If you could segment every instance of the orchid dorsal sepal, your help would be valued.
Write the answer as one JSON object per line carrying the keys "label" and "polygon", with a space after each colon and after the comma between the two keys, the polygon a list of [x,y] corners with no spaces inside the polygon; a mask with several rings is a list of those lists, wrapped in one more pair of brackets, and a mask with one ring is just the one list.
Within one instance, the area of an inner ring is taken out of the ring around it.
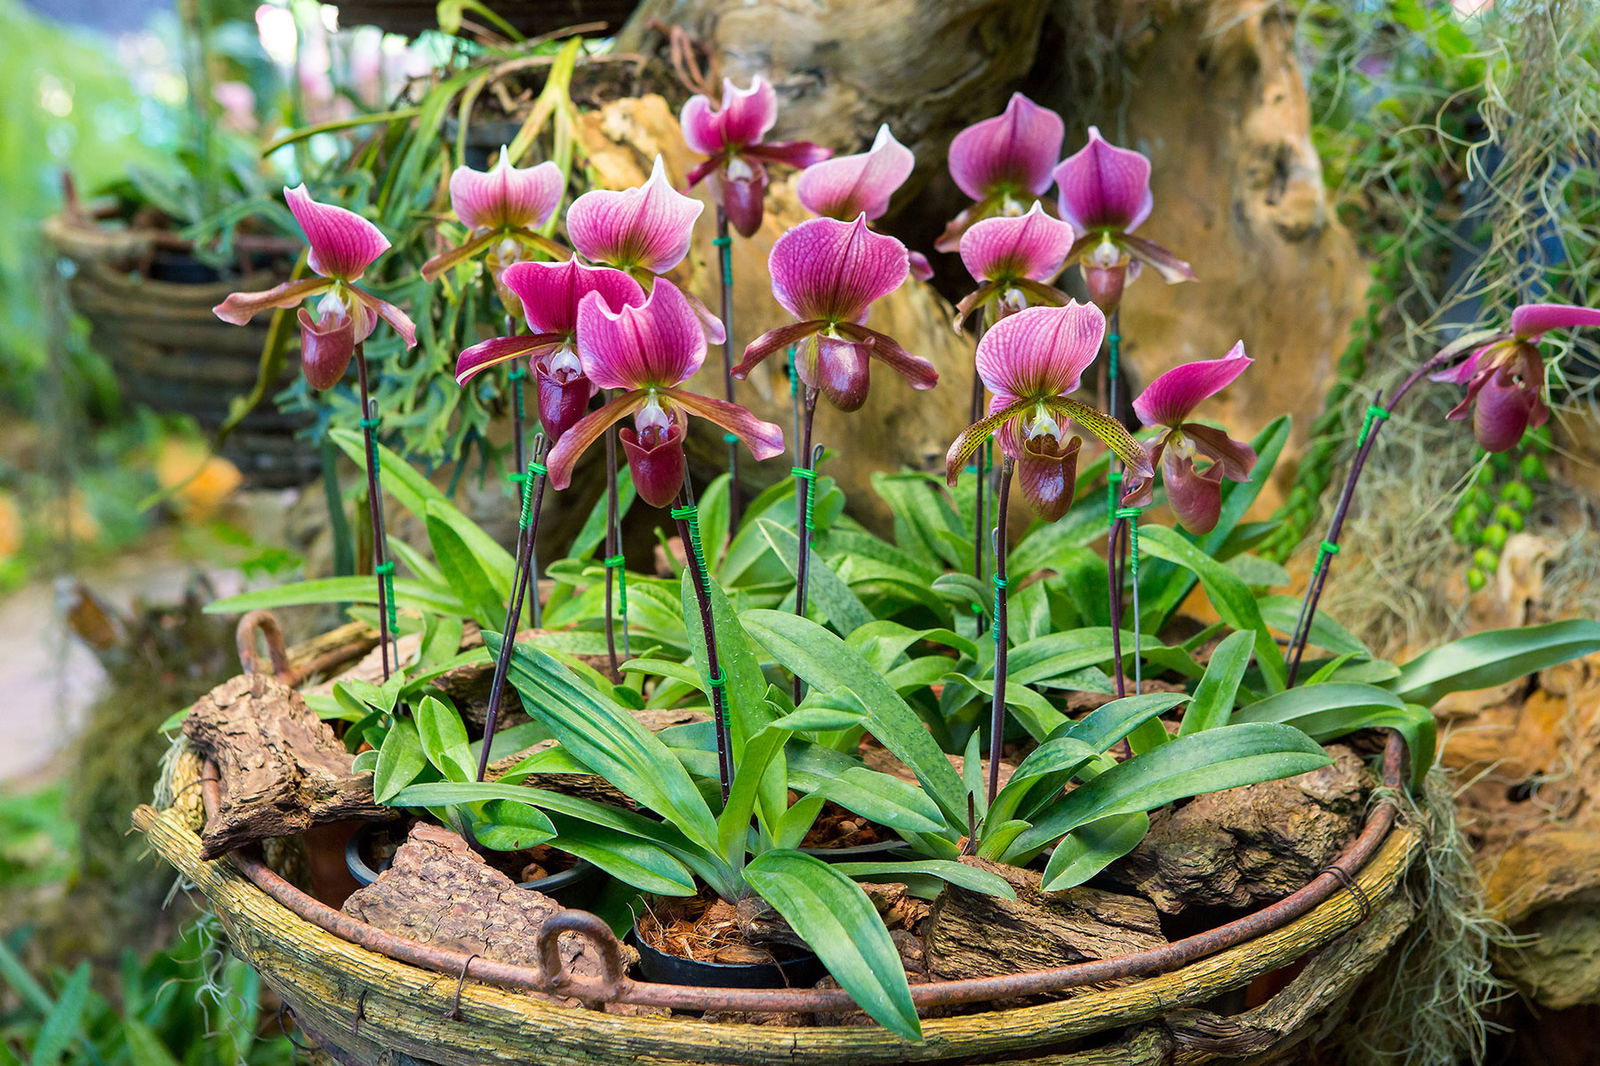
{"label": "orchid dorsal sepal", "polygon": [[819,216],[848,221],[860,214],[873,221],[886,213],[893,195],[913,172],[915,161],[913,153],[896,140],[887,124],[882,124],[870,149],[860,154],[835,157],[812,165],[803,170],[796,185],[796,194],[804,207]]}
{"label": "orchid dorsal sepal", "polygon": [[698,200],[678,192],[667,177],[664,161],[657,155],[649,179],[640,187],[620,190],[596,189],[579,196],[567,210],[567,235],[575,250],[589,261],[630,271],[638,267],[655,275],[666,272],[683,260],[689,250],[694,225],[705,206]]}
{"label": "orchid dorsal sepal", "polygon": [[948,163],[952,180],[974,203],[949,224],[934,246],[941,251],[955,251],[966,229],[977,221],[997,214],[1020,213],[1026,202],[1044,194],[1051,185],[1051,170],[1058,159],[1066,128],[1058,113],[1038,105],[1019,93],[1013,94],[1002,114],[976,123],[959,132],[950,144]]}

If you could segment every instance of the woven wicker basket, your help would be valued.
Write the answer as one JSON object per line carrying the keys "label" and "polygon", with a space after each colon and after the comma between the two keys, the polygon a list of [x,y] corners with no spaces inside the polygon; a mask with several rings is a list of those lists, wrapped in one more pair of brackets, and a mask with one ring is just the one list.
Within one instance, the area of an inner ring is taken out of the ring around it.
{"label": "woven wicker basket", "polygon": [[[1128,967],[1133,978],[1105,985],[1105,968],[1134,958],[1043,970],[1070,998],[923,1020],[924,1042],[909,1044],[870,1024],[797,1027],[710,1022],[680,1012],[700,996],[708,1007],[728,1007],[726,990],[670,988],[622,979],[606,998],[649,1005],[672,1002],[674,1017],[650,1017],[563,1006],[515,990],[549,989],[581,996],[583,991],[540,971],[439,951],[382,933],[305,896],[254,858],[239,854],[212,863],[201,859],[198,832],[206,816],[201,758],[186,747],[171,759],[159,792],[167,807],[141,806],[133,820],[157,852],[203,892],[229,933],[232,946],[285,1001],[299,1028],[337,1062],[377,1066],[537,1063],[541,1066],[722,1064],[1029,1063],[1038,1066],[1129,1066],[1229,1062],[1264,1064],[1296,1061],[1295,1047],[1330,1031],[1343,1017],[1352,994],[1411,924],[1414,909],[1402,885],[1423,838],[1386,803],[1375,804],[1363,831],[1336,862],[1341,873],[1321,875],[1295,895],[1241,921],[1232,945],[1213,952],[1186,951],[1184,940],[1157,951],[1170,965]],[[1261,1005],[1229,1016],[1205,1009],[1214,999],[1279,970],[1282,987]],[[936,982],[913,989],[919,1003],[1002,998],[972,993],[985,982]],[[1404,748],[1392,741],[1385,763],[1394,772]],[[827,998],[814,990],[786,990],[778,996]],[[1197,945],[1221,930],[1190,939]]]}

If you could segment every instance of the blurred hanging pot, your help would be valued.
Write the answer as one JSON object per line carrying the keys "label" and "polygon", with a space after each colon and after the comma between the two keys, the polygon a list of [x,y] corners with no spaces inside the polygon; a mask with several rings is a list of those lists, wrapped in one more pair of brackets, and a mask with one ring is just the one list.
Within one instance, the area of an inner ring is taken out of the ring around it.
{"label": "blurred hanging pot", "polygon": [[[192,245],[175,234],[157,229],[110,229],[73,205],[44,224],[45,237],[73,266],[67,290],[74,309],[89,321],[93,346],[109,360],[122,392],[129,400],[158,412],[190,415],[211,435],[226,421],[232,400],[253,390],[270,319],[241,329],[216,320],[211,308],[233,291],[264,289],[286,280],[299,249],[295,243],[274,237],[238,235],[239,273],[229,279],[196,256]],[[247,416],[223,444],[221,451],[255,487],[276,488],[305,484],[319,472],[317,453],[294,436],[311,421],[306,415],[280,413],[270,404],[261,404]],[[280,386],[292,383],[296,362],[291,360]]]}

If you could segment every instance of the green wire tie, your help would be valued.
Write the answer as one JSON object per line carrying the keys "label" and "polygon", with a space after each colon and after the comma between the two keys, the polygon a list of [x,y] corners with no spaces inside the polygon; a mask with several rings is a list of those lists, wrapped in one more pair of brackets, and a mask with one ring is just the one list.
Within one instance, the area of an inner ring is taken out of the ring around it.
{"label": "green wire tie", "polygon": [[620,553],[603,559],[603,566],[617,571],[618,603],[618,610],[621,617],[626,618],[628,611],[627,602],[625,556]]}
{"label": "green wire tie", "polygon": [[1135,507],[1118,508],[1113,513],[1113,519],[1128,519],[1129,526],[1130,572],[1137,580],[1139,563],[1138,530],[1138,520],[1143,508]]}
{"label": "green wire tie", "polygon": [[720,672],[715,676],[708,676],[707,681],[709,686],[714,689],[721,689],[725,688],[727,679],[725,673]]}
{"label": "green wire tie", "polygon": [[740,439],[738,435],[731,432],[725,432],[723,435],[724,442],[730,445],[737,444]]}
{"label": "green wire tie", "polygon": [[377,429],[381,424],[381,417],[364,418],[358,420],[358,427],[365,429]]}
{"label": "green wire tie", "polygon": [[534,476],[543,476],[547,474],[547,467],[540,462],[529,460],[527,473],[508,475],[509,479],[521,485],[521,508],[519,518],[519,528],[525,530],[530,527],[532,518],[531,513],[531,484]]}
{"label": "green wire tie", "polygon": [[518,382],[527,378],[528,374],[526,367],[519,364],[510,371],[507,379],[513,382]]}
{"label": "green wire tie", "polygon": [[814,531],[813,518],[813,489],[816,476],[816,470],[796,466],[792,466],[791,471],[792,475],[804,481],[804,527],[809,531]]}
{"label": "green wire tie", "polygon": [[398,634],[398,623],[397,606],[394,589],[394,583],[395,563],[391,560],[375,566],[373,572],[381,578],[386,596],[388,630],[391,635]]}
{"label": "green wire tie", "polygon": [[1108,497],[1108,521],[1113,525],[1116,520],[1121,497],[1121,488],[1124,478],[1123,471],[1113,469],[1108,472],[1107,477],[1108,485],[1107,489]]}
{"label": "green wire tie", "polygon": [[719,236],[714,238],[712,243],[721,249],[721,259],[723,274],[723,285],[731,289],[733,284],[731,252],[731,236]]}
{"label": "green wire tie", "polygon": [[996,623],[992,629],[993,638],[998,646],[1000,639],[1000,629],[998,622],[1000,615],[1003,595],[1008,586],[1008,580],[995,574],[991,579],[995,591],[994,606],[994,616]]}
{"label": "green wire tie", "polygon": [[1375,404],[1369,404],[1357,442],[1358,449],[1365,445],[1376,423],[1381,420],[1386,419],[1391,415],[1389,411]]}
{"label": "green wire tie", "polygon": [[1324,567],[1328,559],[1340,552],[1341,548],[1340,544],[1324,539],[1320,544],[1316,567],[1319,571]]}
{"label": "green wire tie", "polygon": [[705,559],[698,523],[698,510],[695,504],[672,508],[669,513],[673,519],[685,522],[690,538],[690,548],[692,552],[692,560],[705,593],[709,597],[709,576],[706,572]]}
{"label": "green wire tie", "polygon": [[797,396],[799,391],[799,380],[796,370],[797,345],[789,345],[787,349],[787,368],[791,397]]}

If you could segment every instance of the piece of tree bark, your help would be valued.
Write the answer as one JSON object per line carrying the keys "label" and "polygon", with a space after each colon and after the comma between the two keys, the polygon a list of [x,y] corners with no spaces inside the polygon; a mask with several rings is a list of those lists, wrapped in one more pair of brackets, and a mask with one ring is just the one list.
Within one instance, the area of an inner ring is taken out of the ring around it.
{"label": "piece of tree bark", "polygon": [[237,847],[269,838],[296,835],[315,825],[348,820],[381,820],[395,817],[395,810],[376,804],[371,791],[371,774],[352,772],[353,757],[327,726],[309,709],[296,691],[269,675],[256,674],[236,676],[193,704],[183,729],[195,746],[217,764],[221,781],[221,806],[202,831],[203,857],[214,859]]}
{"label": "piece of tree bark", "polygon": [[[537,968],[536,939],[544,922],[564,908],[540,892],[519,888],[509,877],[488,865],[457,833],[426,823],[418,823],[397,851],[391,864],[373,883],[352,894],[343,905],[344,912],[379,929],[426,944],[502,962]],[[583,937],[565,933],[558,943],[567,972],[578,978],[601,979],[605,976],[601,962]],[[577,1006],[577,1000],[528,992],[550,1002]],[[634,949],[621,945],[625,966],[638,960]]]}
{"label": "piece of tree bark", "polygon": [[1041,875],[1037,871],[971,858],[962,861],[1001,876],[1016,890],[1017,899],[1010,900],[949,886],[934,903],[923,931],[928,973],[942,980],[1025,972],[1079,961],[1108,958],[1166,944],[1155,908],[1146,900],[1082,886],[1059,892],[1042,892],[1040,886]]}
{"label": "piece of tree bark", "polygon": [[1174,810],[1159,812],[1153,817],[1151,831],[1133,852],[1107,869],[1107,878],[1151,900],[1162,913],[1177,914],[1192,906],[1247,907],[1279,899],[1304,885],[1331,862],[1358,829],[1372,779],[1360,757],[1346,746],[1330,746],[1331,765],[1296,776],[1203,795]]}

